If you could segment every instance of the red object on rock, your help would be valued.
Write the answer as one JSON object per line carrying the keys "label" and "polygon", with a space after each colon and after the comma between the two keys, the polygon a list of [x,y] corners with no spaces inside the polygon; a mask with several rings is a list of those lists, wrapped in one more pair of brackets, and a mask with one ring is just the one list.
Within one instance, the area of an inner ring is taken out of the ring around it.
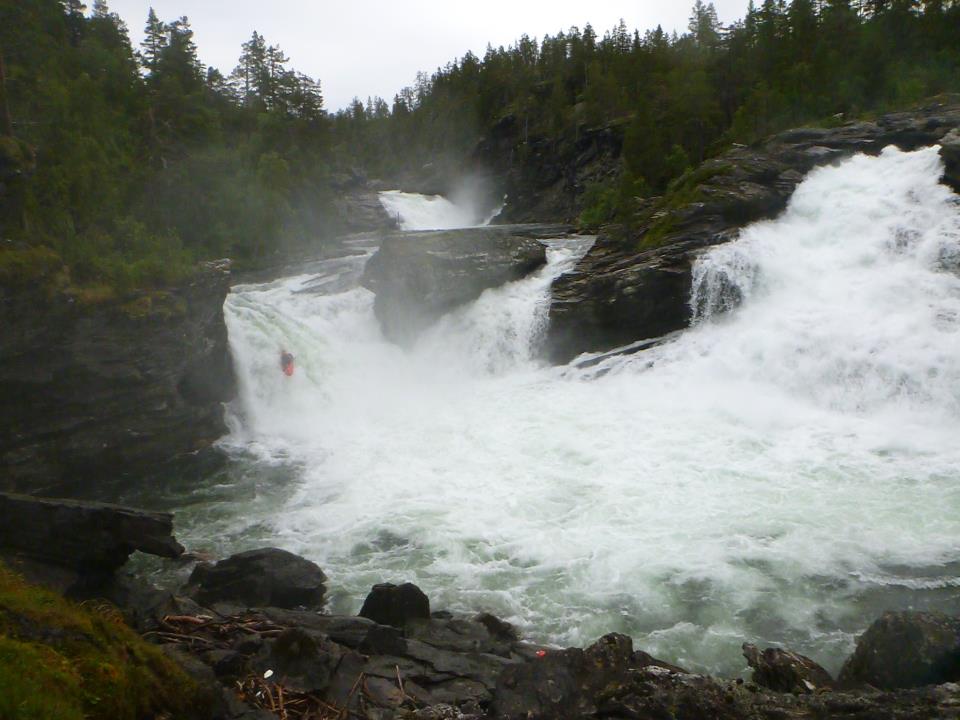
{"label": "red object on rock", "polygon": [[537,657],[542,658],[546,656],[548,651],[544,650],[539,650],[535,653]]}

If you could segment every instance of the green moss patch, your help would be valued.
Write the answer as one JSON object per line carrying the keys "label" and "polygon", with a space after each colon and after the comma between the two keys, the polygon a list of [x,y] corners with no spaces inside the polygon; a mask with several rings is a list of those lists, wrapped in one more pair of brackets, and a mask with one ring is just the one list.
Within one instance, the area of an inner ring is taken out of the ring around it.
{"label": "green moss patch", "polygon": [[61,257],[52,249],[41,246],[0,249],[0,286],[19,288],[40,285],[51,285],[60,284],[67,276]]}
{"label": "green moss patch", "polygon": [[144,293],[121,306],[122,312],[131,319],[142,319],[151,318],[170,319],[185,316],[187,308],[185,300],[171,293],[164,291],[154,291]]}
{"label": "green moss patch", "polygon": [[107,605],[83,606],[68,602],[55,594],[28,584],[0,564],[0,717],[4,720],[37,720],[44,718],[98,720],[136,720],[161,716],[173,718],[198,718],[206,716],[203,692],[184,673],[155,646],[148,644],[124,624],[119,612]]}
{"label": "green moss patch", "polygon": [[710,161],[672,181],[663,197],[652,209],[649,217],[651,221],[647,230],[640,239],[640,249],[658,248],[676,227],[679,211],[691,204],[703,201],[702,187],[716,177],[730,174],[734,167],[728,163]]}

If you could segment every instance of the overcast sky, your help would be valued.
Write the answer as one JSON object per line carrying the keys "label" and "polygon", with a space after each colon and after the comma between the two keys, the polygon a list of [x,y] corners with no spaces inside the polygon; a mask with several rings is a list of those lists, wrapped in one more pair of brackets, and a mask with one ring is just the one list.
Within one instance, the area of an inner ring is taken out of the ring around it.
{"label": "overcast sky", "polygon": [[[469,0],[197,0],[108,0],[108,6],[128,23],[134,45],[139,45],[149,6],[153,6],[161,20],[168,21],[187,14],[195,33],[201,60],[228,74],[236,66],[241,44],[256,30],[271,44],[279,44],[290,59],[289,67],[320,79],[327,109],[333,111],[346,106],[353,97],[380,96],[390,101],[403,86],[412,85],[418,70],[430,72],[471,50],[482,57],[488,42],[495,46],[508,45],[524,33],[536,38],[590,22],[600,37],[623,17],[629,28],[644,31],[661,24],[665,31],[685,31],[693,0],[587,0]],[[714,0],[721,22],[727,23],[743,17],[748,0]]]}

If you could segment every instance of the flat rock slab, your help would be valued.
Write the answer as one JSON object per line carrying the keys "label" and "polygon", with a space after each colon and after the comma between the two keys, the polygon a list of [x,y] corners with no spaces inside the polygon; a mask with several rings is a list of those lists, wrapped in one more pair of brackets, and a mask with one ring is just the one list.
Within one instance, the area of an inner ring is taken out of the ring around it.
{"label": "flat rock slab", "polygon": [[379,250],[368,262],[361,283],[376,294],[374,310],[386,338],[402,346],[411,346],[421,332],[446,313],[476,299],[486,290],[523,278],[546,264],[546,247],[534,237],[510,227],[496,227],[399,234],[386,237]]}
{"label": "flat rock slab", "polygon": [[166,513],[146,512],[111,504],[70,500],[40,498],[0,492],[0,549],[41,562],[77,571],[82,575],[108,576],[124,564],[135,550],[167,558],[177,558],[185,551],[173,536],[173,515]]}

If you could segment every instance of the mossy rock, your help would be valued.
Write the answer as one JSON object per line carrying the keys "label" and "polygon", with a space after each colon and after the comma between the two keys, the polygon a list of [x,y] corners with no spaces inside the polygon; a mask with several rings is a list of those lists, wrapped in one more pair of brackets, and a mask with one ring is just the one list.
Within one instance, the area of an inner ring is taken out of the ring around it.
{"label": "mossy rock", "polygon": [[85,606],[72,603],[53,593],[26,583],[18,576],[0,564],[0,718],[7,720],[36,720],[40,718],[56,718],[60,720],[139,720],[143,718],[162,717],[190,719],[208,717],[209,699],[202,689],[156,647],[146,642],[124,624],[120,612],[108,605]]}
{"label": "mossy rock", "polygon": [[82,307],[86,308],[113,302],[119,298],[117,290],[113,286],[105,284],[89,284],[91,285],[71,286],[67,291],[70,296]]}
{"label": "mossy rock", "polygon": [[19,175],[32,173],[35,168],[34,154],[30,146],[24,142],[15,138],[7,136],[0,136],[0,179],[9,178]]}
{"label": "mossy rock", "polygon": [[121,310],[126,317],[133,319],[159,319],[164,320],[182,317],[186,314],[187,305],[184,299],[166,291],[143,292],[132,300],[122,305]]}
{"label": "mossy rock", "polygon": [[703,187],[715,178],[731,174],[734,170],[733,164],[717,161],[707,161],[694,170],[688,171],[671,182],[665,195],[650,210],[647,220],[649,224],[647,230],[640,239],[640,249],[649,249],[661,246],[675,229],[682,217],[684,209],[695,203],[705,201]]}
{"label": "mossy rock", "polygon": [[32,246],[30,247],[0,248],[0,287],[19,288],[35,287],[46,288],[59,288],[64,286],[68,278],[66,269],[60,256],[52,249],[42,246]]}

